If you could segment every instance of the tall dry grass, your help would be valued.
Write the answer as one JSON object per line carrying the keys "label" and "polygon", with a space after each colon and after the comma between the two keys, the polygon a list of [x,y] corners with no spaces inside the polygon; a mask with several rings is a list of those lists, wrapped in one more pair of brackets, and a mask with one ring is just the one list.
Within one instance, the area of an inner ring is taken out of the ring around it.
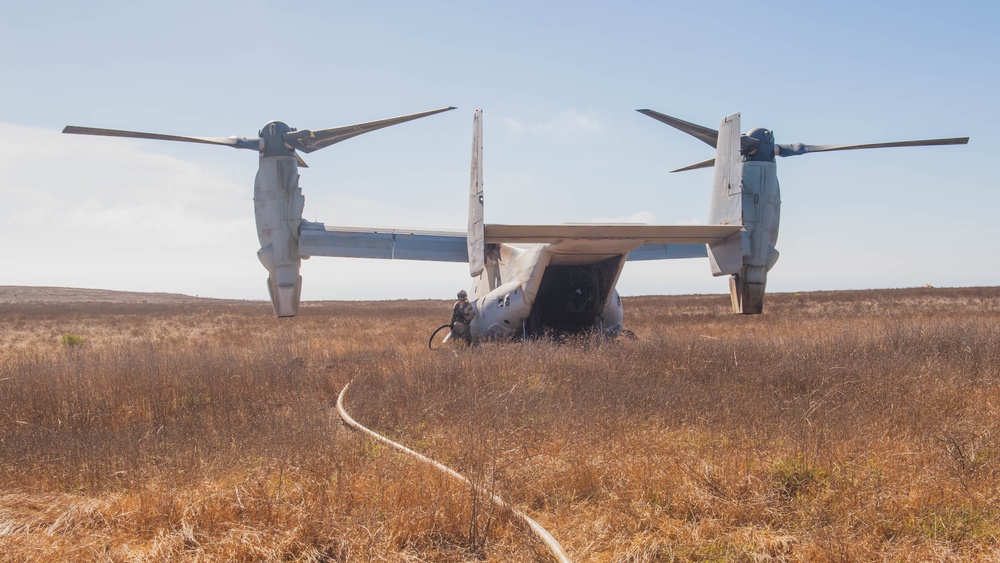
{"label": "tall dry grass", "polygon": [[[787,294],[771,295],[765,316],[737,317],[727,314],[727,298],[695,296],[626,298],[626,322],[639,339],[612,343],[585,337],[569,342],[492,343],[453,353],[427,352],[424,339],[449,313],[444,302],[308,303],[297,319],[275,321],[264,304],[223,302],[175,304],[79,304],[68,310],[41,304],[0,304],[0,552],[6,560],[243,560],[288,559],[349,561],[460,560],[531,561],[545,558],[527,533],[501,514],[492,514],[471,491],[342,428],[332,407],[343,384],[354,379],[346,404],[355,419],[488,485],[547,527],[575,559],[602,561],[724,560],[877,560],[994,559],[1000,556],[1000,433],[1000,288]],[[65,334],[78,335],[82,344],[63,344]]]}

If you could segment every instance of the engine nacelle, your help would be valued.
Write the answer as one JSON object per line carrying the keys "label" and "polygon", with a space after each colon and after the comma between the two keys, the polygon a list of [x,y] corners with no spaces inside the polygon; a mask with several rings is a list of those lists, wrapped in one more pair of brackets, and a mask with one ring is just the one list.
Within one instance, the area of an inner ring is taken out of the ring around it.
{"label": "engine nacelle", "polygon": [[298,239],[304,202],[304,198],[298,185],[298,165],[294,156],[262,156],[255,182],[254,201],[257,230],[261,247],[257,256],[269,273],[268,288],[276,317],[289,317],[297,314],[301,291],[300,260]]}
{"label": "engine nacelle", "polygon": [[740,271],[733,274],[729,280],[734,313],[755,314],[762,313],[767,274],[777,261],[779,254],[775,247],[777,239],[780,216],[780,195],[775,162],[748,161],[743,163],[742,188],[742,221],[746,230],[746,245],[743,250],[742,265]]}

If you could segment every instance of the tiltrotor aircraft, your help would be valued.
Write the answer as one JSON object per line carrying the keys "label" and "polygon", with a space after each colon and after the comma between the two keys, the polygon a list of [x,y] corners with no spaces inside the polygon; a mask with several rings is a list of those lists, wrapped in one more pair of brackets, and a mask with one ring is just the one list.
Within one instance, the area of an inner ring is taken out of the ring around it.
{"label": "tiltrotor aircraft", "polygon": [[646,109],[638,111],[691,135],[716,148],[716,157],[675,171],[715,166],[708,225],[680,226],[628,224],[502,225],[484,223],[482,111],[474,113],[468,231],[429,231],[328,226],[302,219],[304,200],[298,184],[298,168],[306,166],[295,150],[309,153],[361,134],[456,108],[449,107],[393,118],[318,131],[296,130],[279,121],[268,122],[255,139],[191,137],[69,126],[62,132],[213,144],[259,151],[260,161],[253,194],[260,247],[258,257],[269,273],[268,288],[276,317],[296,316],[303,282],[299,273],[301,259],[317,256],[468,262],[472,279],[471,301],[477,314],[469,327],[472,339],[592,330],[614,336],[622,330],[623,308],[615,286],[626,261],[707,257],[714,276],[729,276],[734,314],[761,314],[768,273],[776,262],[780,201],[775,158],[817,152],[874,148],[966,144],[968,137],[855,145],[776,145],[771,131],[759,127],[741,135],[739,113],[723,118],[717,131]]}

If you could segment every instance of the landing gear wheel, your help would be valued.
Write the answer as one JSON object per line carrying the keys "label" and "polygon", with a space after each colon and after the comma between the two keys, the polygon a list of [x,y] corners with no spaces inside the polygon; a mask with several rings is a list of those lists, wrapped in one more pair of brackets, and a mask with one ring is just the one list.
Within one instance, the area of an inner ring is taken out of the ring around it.
{"label": "landing gear wheel", "polygon": [[432,334],[428,342],[428,348],[431,350],[436,350],[442,347],[450,340],[451,330],[451,324],[446,324],[437,328]]}

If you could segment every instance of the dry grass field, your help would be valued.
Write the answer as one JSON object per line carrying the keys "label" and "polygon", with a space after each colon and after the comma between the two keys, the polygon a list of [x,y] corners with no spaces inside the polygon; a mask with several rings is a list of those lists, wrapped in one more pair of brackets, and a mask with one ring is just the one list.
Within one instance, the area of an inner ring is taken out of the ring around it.
{"label": "dry grass field", "polygon": [[339,391],[351,380],[345,406],[356,420],[489,486],[545,526],[576,561],[739,561],[998,560],[1000,551],[1000,288],[885,290],[771,295],[763,316],[737,317],[728,313],[728,296],[626,297],[626,324],[639,338],[611,343],[584,337],[567,342],[489,343],[469,350],[429,352],[425,339],[450,316],[450,304],[442,301],[306,302],[298,318],[276,320],[266,303],[206,300],[163,295],[97,293],[0,287],[0,559],[7,561],[470,561],[545,561],[537,542],[507,515],[490,510],[481,495],[342,426],[334,408]]}

